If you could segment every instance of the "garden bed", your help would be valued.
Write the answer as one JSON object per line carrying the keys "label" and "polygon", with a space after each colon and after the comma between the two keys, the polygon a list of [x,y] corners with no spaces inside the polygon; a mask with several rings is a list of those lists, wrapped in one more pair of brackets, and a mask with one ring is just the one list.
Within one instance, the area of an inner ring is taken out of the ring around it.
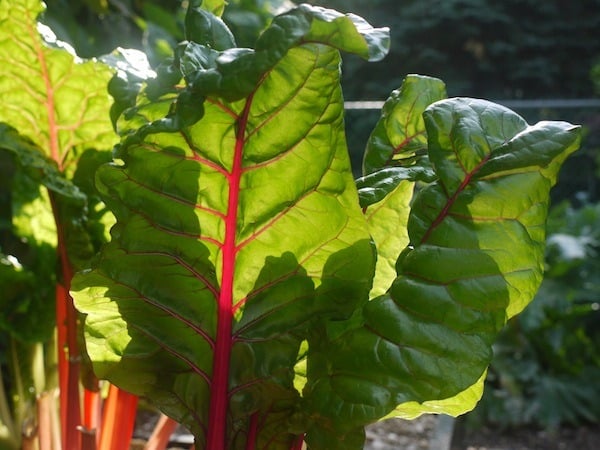
{"label": "garden bed", "polygon": [[[552,431],[538,429],[531,427],[507,430],[489,427],[483,427],[479,429],[467,429],[460,420],[453,423],[446,418],[430,415],[426,415],[412,421],[393,419],[380,422],[367,427],[365,450],[576,450],[596,450],[600,442],[600,428],[596,426],[565,427]],[[158,417],[155,413],[141,411],[138,417],[134,441],[130,450],[142,450],[146,439],[150,436]],[[189,449],[193,438],[181,427],[173,436],[169,450]]]}

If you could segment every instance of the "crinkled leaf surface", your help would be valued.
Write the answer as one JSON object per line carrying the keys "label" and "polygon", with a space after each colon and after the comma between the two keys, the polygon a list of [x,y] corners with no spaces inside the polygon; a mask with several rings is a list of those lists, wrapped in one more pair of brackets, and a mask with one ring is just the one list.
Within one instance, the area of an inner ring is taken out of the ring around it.
{"label": "crinkled leaf surface", "polygon": [[381,169],[392,166],[406,166],[414,165],[416,154],[427,152],[427,136],[423,119],[423,112],[428,106],[437,101],[446,98],[446,91],[444,83],[436,78],[419,75],[408,75],[404,80],[400,88],[392,93],[383,106],[382,115],[368,141],[363,160],[363,174],[368,175]]}
{"label": "crinkled leaf surface", "polygon": [[400,253],[408,243],[408,236],[406,228],[414,184],[417,180],[431,182],[436,178],[435,173],[424,163],[427,146],[427,135],[422,115],[423,111],[432,103],[445,97],[445,87],[442,81],[438,79],[419,75],[408,75],[398,90],[394,90],[384,105],[381,117],[367,143],[363,164],[365,176],[357,180],[360,203],[364,210],[369,226],[369,230],[377,248],[377,267],[371,297],[383,294],[387,291],[396,276],[395,263]]}
{"label": "crinkled leaf surface", "polygon": [[[554,184],[560,163],[579,145],[579,128],[564,122],[544,122],[531,126],[510,110],[483,100],[453,99],[436,102],[425,111],[429,155],[439,180],[419,192],[414,201],[408,221],[409,244],[396,263],[398,275],[388,293],[370,302],[364,307],[362,325],[351,331],[332,334],[329,343],[323,337],[321,365],[309,366],[305,396],[313,402],[310,407],[330,421],[332,430],[354,432],[353,428],[386,415],[400,405],[399,414],[418,415],[418,404],[424,403],[421,410],[454,413],[460,409],[453,401],[473,402],[478,398],[476,390],[469,389],[480,379],[491,358],[491,344],[508,317],[518,312],[531,300],[541,280],[549,188]],[[450,401],[434,402],[455,397]]]}
{"label": "crinkled leaf surface", "polygon": [[101,59],[106,64],[115,69],[116,73],[110,81],[108,85],[108,90],[114,101],[110,111],[111,119],[116,126],[117,120],[125,110],[135,105],[137,97],[145,81],[156,77],[155,71],[151,68],[147,57],[143,52],[133,49],[116,48],[112,53],[102,56]]}
{"label": "crinkled leaf surface", "polygon": [[[180,95],[177,119],[187,124],[199,119],[202,115],[202,109],[197,106],[209,95],[218,95],[223,98],[232,101],[248,96],[265,72],[269,70],[293,47],[307,43],[323,43],[339,49],[354,53],[366,59],[375,61],[384,57],[389,48],[389,30],[385,28],[373,28],[360,17],[306,4],[303,4],[274,18],[270,26],[261,34],[256,43],[255,49],[228,47],[233,42],[226,42],[221,31],[215,32],[215,26],[220,30],[222,25],[216,26],[214,21],[199,21],[194,28],[185,31],[190,38],[197,36],[204,41],[184,43],[179,47],[176,57],[181,64],[181,72],[184,76],[188,85],[186,96]],[[198,10],[202,16],[209,14],[203,10]]]}
{"label": "crinkled leaf surface", "polygon": [[362,208],[366,208],[385,199],[401,182],[406,181],[410,182],[421,181],[428,183],[433,182],[437,178],[434,172],[428,167],[424,167],[420,165],[405,167],[387,167],[355,180],[359,191],[359,202]]}
{"label": "crinkled leaf surface", "polygon": [[[230,65],[206,65],[214,76],[234,80],[239,68],[259,74],[251,88],[222,98],[220,82],[202,87],[205,100],[201,116],[192,121],[177,116],[189,112],[178,109],[166,119],[164,98],[153,102],[140,95],[140,104],[122,117],[144,125],[137,131],[128,128],[117,155],[124,164],[104,166],[98,171],[98,189],[117,217],[110,243],[103,249],[93,271],[77,275],[72,284],[77,307],[86,314],[86,344],[97,374],[134,393],[146,396],[195,433],[198,448],[223,449],[267,448],[288,450],[307,428],[311,419],[301,411],[301,394],[294,385],[299,359],[308,358],[305,344],[331,321],[343,321],[367,301],[374,268],[374,254],[364,217],[359,207],[344,137],[343,104],[339,82],[339,54],[334,48],[302,41],[307,36],[369,57],[369,29],[357,19],[306,6],[300,9],[301,28],[294,13],[273,25],[285,35],[300,33],[282,48],[279,40],[262,41],[260,53],[270,64],[254,60],[256,53],[226,51],[215,58],[232,57]],[[185,102],[198,79],[187,68],[194,66],[200,74],[205,68],[199,43],[181,58],[181,69],[191,89],[182,92],[175,102]],[[301,22],[309,16],[316,31]],[[347,27],[358,22],[362,29]]]}

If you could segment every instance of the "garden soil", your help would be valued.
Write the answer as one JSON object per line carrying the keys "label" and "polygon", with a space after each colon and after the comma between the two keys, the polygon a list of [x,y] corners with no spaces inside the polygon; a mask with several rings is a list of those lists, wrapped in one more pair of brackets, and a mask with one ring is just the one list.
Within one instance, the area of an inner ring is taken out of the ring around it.
{"label": "garden soil", "polygon": [[[386,420],[367,427],[365,450],[600,450],[600,426],[591,425],[574,428],[567,427],[552,431],[525,428],[514,430],[504,430],[487,427],[475,430],[465,428],[460,420],[456,421],[451,438],[451,445],[435,449],[438,441],[439,428],[437,416],[427,415],[412,421],[397,419]],[[143,450],[145,441],[150,435],[158,417],[154,412],[140,411],[136,425],[135,438],[130,450]],[[185,450],[190,448],[191,436],[183,429],[178,429],[168,450]]]}

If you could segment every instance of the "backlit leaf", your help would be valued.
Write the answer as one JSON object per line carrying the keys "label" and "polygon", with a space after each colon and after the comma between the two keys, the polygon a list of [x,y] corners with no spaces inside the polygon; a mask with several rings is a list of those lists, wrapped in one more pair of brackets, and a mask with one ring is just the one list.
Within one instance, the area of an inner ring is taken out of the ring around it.
{"label": "backlit leaf", "polygon": [[106,112],[110,106],[110,99],[106,91],[106,85],[111,76],[111,70],[103,64],[93,61],[84,62],[78,59],[67,45],[58,41],[48,28],[36,22],[37,17],[44,9],[43,3],[37,0],[0,1],[0,95],[1,101],[0,120],[16,129],[40,148],[46,156],[55,161],[61,172],[72,168],[72,162],[77,156],[73,150],[78,147],[93,147],[99,149],[110,149],[114,143],[114,135]]}
{"label": "backlit leaf", "polygon": [[[321,39],[368,57],[371,50],[362,33],[371,33],[361,21],[361,33],[347,27],[358,20],[306,6],[275,22],[275,27],[290,36],[283,45],[271,36],[256,53],[236,49],[220,52],[190,43],[180,55],[180,68],[190,87],[175,99],[179,107],[201,77],[222,76],[222,82],[202,84],[203,112],[193,120],[174,120],[161,98],[154,102],[140,94],[137,107],[123,113],[125,136],[116,154],[121,162],[99,168],[98,189],[117,218],[110,244],[104,247],[93,270],[75,277],[72,292],[86,319],[86,344],[97,374],[130,391],[147,397],[195,433],[197,448],[247,449],[249,436],[256,440],[256,448],[289,449],[307,428],[308,418],[298,408],[302,398],[293,381],[303,371],[297,361],[305,357],[308,338],[331,321],[343,321],[368,300],[374,268],[374,254],[365,220],[359,207],[344,136],[343,104],[339,82],[339,54],[334,48],[302,41]],[[248,70],[257,77],[242,79],[243,89],[224,93],[225,85]],[[128,119],[143,126],[127,129]]]}
{"label": "backlit leaf", "polygon": [[[328,344],[321,338],[322,364],[313,366],[314,376],[309,372],[305,395],[313,402],[312,407],[331,422],[329,429],[353,431],[357,427],[393,412],[397,406],[409,403],[413,415],[431,411],[431,404],[440,412],[455,414],[463,407],[472,407],[471,392],[491,360],[491,344],[508,317],[518,312],[533,298],[542,277],[545,234],[544,229],[550,191],[562,161],[579,146],[580,128],[561,122],[547,122],[529,126],[512,111],[489,102],[469,99],[452,99],[434,103],[425,113],[430,158],[439,180],[421,190],[413,202],[408,222],[409,244],[396,263],[397,277],[388,293],[368,303],[364,308],[362,326],[338,335]],[[452,398],[464,404],[445,404],[439,400]]]}

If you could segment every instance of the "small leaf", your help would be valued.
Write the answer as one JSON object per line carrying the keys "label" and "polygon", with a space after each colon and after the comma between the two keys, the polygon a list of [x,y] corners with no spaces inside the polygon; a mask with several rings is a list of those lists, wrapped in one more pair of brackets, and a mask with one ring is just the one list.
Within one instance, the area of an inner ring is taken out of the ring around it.
{"label": "small leaf", "polygon": [[59,172],[56,162],[44,154],[43,150],[27,139],[19,134],[15,129],[4,124],[0,123],[0,148],[9,151],[15,155],[18,163],[25,171],[30,178],[42,184],[49,189],[80,204],[85,203],[85,196],[77,186],[65,178],[63,174]]}
{"label": "small leaf", "polygon": [[233,35],[221,18],[201,7],[190,7],[185,18],[185,35],[186,39],[211,48],[218,51],[222,51],[230,48],[235,47],[235,40]]}
{"label": "small leaf", "polygon": [[427,151],[427,137],[422,115],[425,109],[433,103],[446,97],[445,85],[440,79],[417,75],[408,75],[403,82],[399,90],[394,90],[383,106],[382,115],[368,141],[363,162],[363,174],[368,175],[380,169],[399,164],[405,166],[414,164],[414,157],[417,152]]}
{"label": "small leaf", "polygon": [[46,190],[40,189],[40,185],[25,175],[17,163],[9,167],[7,155],[14,156],[0,151],[1,167],[10,169],[6,172],[3,170],[0,190],[4,192],[2,206],[2,220],[0,224],[0,304],[0,327],[22,342],[42,342],[50,339],[55,323],[54,293],[56,256],[55,249],[57,242],[53,216]]}
{"label": "small leaf", "polygon": [[409,167],[389,167],[360,178],[356,180],[357,187],[359,191],[359,196],[360,206],[365,208],[383,200],[388,195],[394,191],[400,182],[404,181],[408,181],[412,182],[421,181],[428,183],[435,181],[436,175],[430,168],[421,166],[413,166]]}
{"label": "small leaf", "polygon": [[410,210],[410,202],[413,195],[414,183],[406,181],[394,183],[394,189],[378,202],[371,205],[364,210],[371,236],[375,243],[377,251],[377,262],[375,276],[369,298],[374,298],[386,293],[397,275],[395,268],[395,264],[402,250],[408,245],[409,241],[406,226]]}

